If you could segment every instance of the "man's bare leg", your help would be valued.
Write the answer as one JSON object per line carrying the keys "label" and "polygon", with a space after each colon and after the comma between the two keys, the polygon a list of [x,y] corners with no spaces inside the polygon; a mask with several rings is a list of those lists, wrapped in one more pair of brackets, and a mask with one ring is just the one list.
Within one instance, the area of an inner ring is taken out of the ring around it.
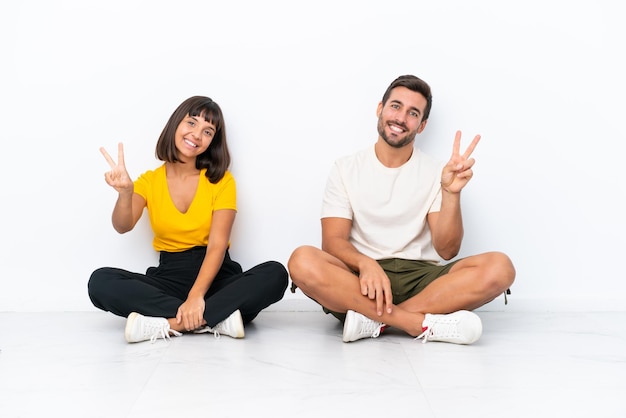
{"label": "man's bare leg", "polygon": [[504,292],[513,283],[515,272],[512,264],[506,255],[495,252],[472,256],[460,261],[453,266],[449,273],[439,278],[414,297],[394,307],[391,313],[384,312],[379,316],[376,310],[376,302],[361,294],[358,277],[352,272],[338,259],[314,247],[305,246],[297,249],[289,260],[288,266],[293,281],[304,293],[328,309],[338,312],[353,310],[360,313],[373,320],[401,329],[410,335],[417,336],[422,333],[422,325],[426,314],[450,313],[460,310],[472,310],[485,304]]}

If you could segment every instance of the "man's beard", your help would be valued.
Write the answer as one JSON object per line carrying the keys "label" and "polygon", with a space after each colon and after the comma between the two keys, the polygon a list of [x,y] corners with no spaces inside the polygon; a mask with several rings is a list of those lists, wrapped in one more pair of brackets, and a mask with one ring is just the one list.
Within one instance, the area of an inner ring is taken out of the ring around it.
{"label": "man's beard", "polygon": [[412,132],[406,132],[405,137],[398,142],[392,142],[388,136],[385,132],[385,124],[382,119],[382,117],[379,117],[378,126],[378,133],[384,140],[387,144],[394,148],[401,148],[409,144],[415,139],[416,133]]}

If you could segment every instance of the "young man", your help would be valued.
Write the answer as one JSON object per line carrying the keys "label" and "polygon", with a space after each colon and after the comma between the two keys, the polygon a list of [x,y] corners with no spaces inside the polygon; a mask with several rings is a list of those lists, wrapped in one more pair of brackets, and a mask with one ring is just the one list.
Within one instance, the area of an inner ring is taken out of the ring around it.
{"label": "young man", "polygon": [[377,108],[378,138],[375,144],[353,155],[337,160],[329,176],[322,204],[322,249],[306,246],[298,247],[289,258],[288,267],[293,283],[292,292],[297,287],[344,323],[343,341],[348,342],[379,335],[386,326],[393,326],[425,341],[438,341],[461,344],[472,344],[482,335],[482,321],[472,310],[482,306],[507,290],[515,279],[515,269],[508,256],[497,251],[471,256],[443,264],[440,259],[449,260],[458,255],[464,233],[459,194],[473,176],[474,159],[470,157],[481,136],[476,136],[464,153],[460,153],[461,132],[456,132],[451,159],[445,165],[422,153],[414,144],[416,135],[425,129],[432,103],[431,90],[427,83],[412,75],[403,75],[393,81],[384,94]]}

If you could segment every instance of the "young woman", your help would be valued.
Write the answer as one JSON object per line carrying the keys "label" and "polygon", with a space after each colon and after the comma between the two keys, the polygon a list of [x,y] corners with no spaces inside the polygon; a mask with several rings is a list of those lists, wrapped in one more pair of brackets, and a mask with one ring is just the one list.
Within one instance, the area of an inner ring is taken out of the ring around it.
{"label": "young woman", "polygon": [[125,337],[128,342],[137,342],[180,335],[185,332],[209,332],[239,338],[244,337],[244,325],[254,319],[262,309],[282,299],[288,283],[288,273],[283,265],[274,261],[265,262],[244,272],[239,264],[231,259],[229,254],[230,236],[236,213],[236,184],[229,169],[230,161],[223,115],[219,105],[208,97],[196,96],[185,100],[172,114],[156,144],[156,157],[164,163],[157,168],[146,172],[133,182],[126,170],[122,144],[118,144],[118,162],[114,161],[104,148],[100,150],[112,169],[105,174],[105,181],[119,193],[112,215],[113,228],[121,234],[132,230],[146,207],[154,234],[153,248],[160,253],[158,266],[148,268],[145,274],[109,267],[100,268],[92,273],[88,285],[89,298],[97,308],[126,318]]}

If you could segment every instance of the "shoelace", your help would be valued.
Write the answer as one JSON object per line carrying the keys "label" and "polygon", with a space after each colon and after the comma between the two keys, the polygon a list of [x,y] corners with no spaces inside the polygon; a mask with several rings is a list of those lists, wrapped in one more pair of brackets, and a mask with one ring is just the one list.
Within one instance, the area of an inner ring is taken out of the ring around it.
{"label": "shoelace", "polygon": [[221,336],[218,330],[217,331],[217,327],[216,325],[215,329],[211,329],[211,333],[212,331],[214,336],[216,338],[214,339],[219,339]]}
{"label": "shoelace", "polygon": [[150,338],[150,342],[153,343],[160,337],[164,339],[171,340],[170,332],[171,333],[177,337],[182,335],[183,334],[177,331],[173,330],[172,330],[165,326],[161,326],[159,327],[155,327],[153,332]]}
{"label": "shoelace", "polygon": [[213,328],[210,328],[210,330],[214,335],[216,339],[219,339],[221,335],[220,332],[224,333],[227,335],[232,335],[234,331],[230,329],[231,325],[232,325],[230,320],[232,317],[232,315],[227,318],[219,323]]}
{"label": "shoelace", "polygon": [[374,321],[367,321],[362,324],[362,327],[360,333],[361,334],[371,335],[371,338],[377,338],[380,334],[385,325],[384,324],[380,324]]}
{"label": "shoelace", "polygon": [[220,334],[217,330],[219,324],[215,326],[217,327],[212,328],[207,326],[206,325],[201,328],[195,330],[192,332],[198,334],[207,333],[213,333],[215,338],[218,339],[220,338]]}
{"label": "shoelace", "polygon": [[422,339],[423,337],[422,343],[426,343],[428,341],[429,337],[433,335],[433,333],[430,327],[427,327],[425,331],[421,332],[423,333],[421,334],[415,338],[415,340]]}
{"label": "shoelace", "polygon": [[420,335],[415,338],[415,340],[423,338],[422,343],[426,343],[429,339],[435,335],[435,328],[436,326],[437,336],[452,335],[456,334],[456,322],[440,321],[435,320],[428,326],[426,328]]}
{"label": "shoelace", "polygon": [[216,325],[214,328],[210,329],[213,333],[216,339],[219,339],[221,335],[220,331],[228,335],[232,335],[233,331],[226,328],[230,325],[227,321],[231,318],[229,317]]}

